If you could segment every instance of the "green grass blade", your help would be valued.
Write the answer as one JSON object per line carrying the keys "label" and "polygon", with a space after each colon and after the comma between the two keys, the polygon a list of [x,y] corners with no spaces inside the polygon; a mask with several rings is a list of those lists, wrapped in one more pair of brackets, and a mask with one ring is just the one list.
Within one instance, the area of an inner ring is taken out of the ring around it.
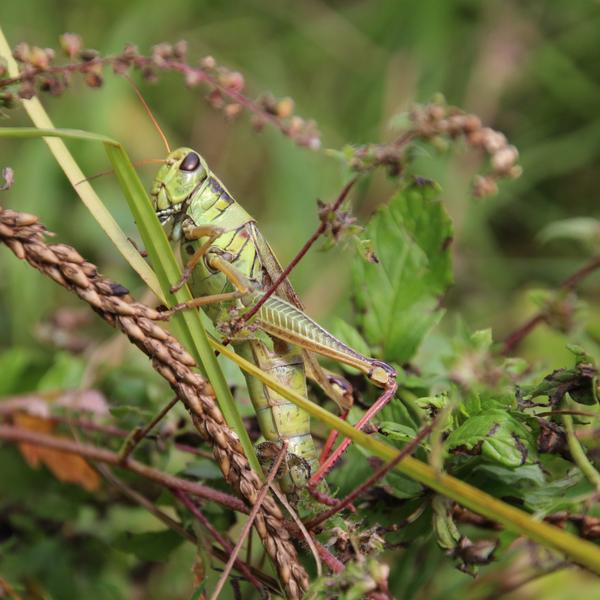
{"label": "green grass blade", "polygon": [[[168,240],[150,204],[143,185],[128,156],[121,146],[107,143],[105,147],[116,174],[125,193],[150,259],[155,268],[162,291],[169,304],[184,302],[193,298],[186,285],[174,294],[170,293],[170,286],[180,278],[181,273]],[[218,364],[197,310],[189,310],[177,313],[173,318],[186,347],[191,349],[193,355],[204,371],[215,391],[220,407],[229,426],[235,430],[254,469],[261,473],[260,467],[250,440],[221,369]]]}

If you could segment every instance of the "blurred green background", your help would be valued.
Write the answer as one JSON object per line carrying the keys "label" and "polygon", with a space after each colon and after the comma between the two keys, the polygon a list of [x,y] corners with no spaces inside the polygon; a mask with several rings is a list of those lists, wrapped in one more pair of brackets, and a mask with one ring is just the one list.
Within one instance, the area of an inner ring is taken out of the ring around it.
{"label": "blurred green background", "polygon": [[[568,240],[541,244],[538,234],[547,224],[567,218],[597,215],[600,145],[600,7],[598,2],[427,0],[354,1],[350,2],[252,0],[242,3],[204,2],[198,0],[69,2],[29,1],[2,3],[0,22],[12,46],[21,41],[56,48],[61,32],[79,32],[86,45],[106,54],[119,52],[127,41],[147,52],[155,43],[188,40],[190,59],[212,54],[219,63],[244,73],[249,94],[266,91],[295,99],[297,114],[318,121],[325,149],[393,139],[392,118],[441,91],[449,102],[479,115],[485,123],[504,132],[521,153],[522,178],[502,185],[498,196],[475,202],[469,195],[470,180],[480,165],[479,157],[459,146],[446,156],[424,152],[412,169],[442,183],[444,200],[454,221],[456,284],[447,300],[450,312],[440,327],[451,329],[458,313],[471,330],[491,326],[499,340],[537,309],[528,290],[553,287],[584,263],[594,244]],[[240,202],[252,213],[284,264],[292,257],[317,224],[315,200],[335,198],[347,174],[333,157],[299,148],[271,128],[255,133],[245,116],[231,123],[205,103],[202,89],[187,90],[176,74],[161,74],[159,83],[140,87],[172,144],[196,147]],[[0,196],[2,204],[38,214],[60,241],[73,245],[140,298],[144,289],[76,197],[42,141],[0,141],[0,166],[9,165],[15,170],[15,187]],[[134,159],[163,157],[164,148],[131,88],[122,80],[109,76],[101,90],[90,90],[78,82],[61,98],[42,98],[55,125],[103,133],[121,140]],[[0,252],[0,350],[13,346],[39,348],[37,324],[48,319],[60,305],[79,306],[73,298],[5,252]],[[324,323],[349,312],[347,261],[342,247],[326,254],[313,251],[292,276],[311,314]],[[521,351],[552,367],[564,365],[566,338],[542,325],[526,342]],[[364,218],[389,195],[391,183],[380,173],[363,180],[354,196],[357,216]],[[105,176],[93,184],[125,230],[135,236],[135,228],[115,181]],[[89,176],[107,169],[108,162],[100,145],[68,143]],[[600,340],[600,313],[594,305],[600,292],[599,280],[592,278],[584,285],[589,320],[585,334]],[[21,110],[10,112],[10,125],[29,124]],[[141,170],[146,182],[152,180],[153,166]],[[557,585],[548,598],[567,597]],[[111,332],[99,325],[100,335],[108,338]]]}
{"label": "blurred green background", "polygon": [[[600,11],[597,2],[433,2],[283,2],[207,3],[178,0],[168,4],[141,2],[63,3],[57,12],[51,2],[29,0],[26,19],[18,3],[4,3],[1,20],[12,45],[23,40],[35,45],[57,47],[57,37],[66,30],[82,34],[85,44],[106,53],[119,52],[127,41],[136,43],[143,52],[159,41],[188,40],[191,58],[212,54],[219,62],[244,73],[249,93],[267,91],[294,98],[298,114],[316,119],[322,131],[324,148],[391,139],[390,119],[417,101],[426,101],[441,91],[450,103],[479,114],[486,123],[503,131],[521,152],[524,175],[513,183],[502,185],[500,196],[474,203],[467,190],[479,158],[459,148],[450,156],[423,155],[415,169],[440,181],[455,227],[457,283],[450,299],[475,329],[491,324],[500,338],[532,308],[518,291],[531,286],[553,286],[580,265],[588,249],[572,242],[542,245],[535,237],[546,224],[563,218],[595,214],[600,124],[596,109],[600,100],[600,45],[597,40]],[[269,128],[257,136],[245,118],[229,123],[205,103],[200,90],[187,91],[177,75],[166,75],[155,85],[142,84],[142,90],[173,145],[185,144],[197,148],[234,194],[252,212],[284,263],[295,253],[316,223],[315,198],[332,199],[340,188],[344,175],[336,159],[303,150]],[[17,183],[5,203],[40,214],[50,228],[103,266],[105,272],[136,289],[136,282],[72,192],[41,141],[12,142],[0,142],[0,164],[13,166]],[[165,149],[127,83],[110,76],[98,92],[76,85],[59,99],[45,98],[45,104],[56,125],[106,133],[121,140],[134,158],[162,157]],[[2,342],[26,339],[32,332],[25,324],[35,322],[55,306],[56,288],[2,255]],[[343,252],[311,253],[292,278],[314,316],[326,321],[343,298],[347,279]],[[387,179],[381,174],[367,180],[355,196],[358,214],[364,217],[387,196]],[[125,230],[135,230],[116,184],[105,176],[96,185]],[[89,175],[108,168],[102,148],[87,144],[70,144]],[[551,360],[558,345],[537,344]],[[12,122],[28,123],[24,115],[11,113]],[[153,176],[153,166],[142,169],[147,181]]]}

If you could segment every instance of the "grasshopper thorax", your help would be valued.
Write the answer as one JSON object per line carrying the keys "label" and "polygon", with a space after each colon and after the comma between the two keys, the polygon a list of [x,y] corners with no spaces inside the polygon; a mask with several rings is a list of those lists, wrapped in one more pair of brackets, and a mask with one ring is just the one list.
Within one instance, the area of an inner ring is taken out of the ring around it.
{"label": "grasshopper thorax", "polygon": [[175,215],[181,212],[185,207],[185,203],[205,180],[210,174],[206,163],[202,157],[192,149],[183,147],[175,150],[169,154],[164,163],[159,170],[151,189],[151,197],[154,208],[161,223],[165,224]]}

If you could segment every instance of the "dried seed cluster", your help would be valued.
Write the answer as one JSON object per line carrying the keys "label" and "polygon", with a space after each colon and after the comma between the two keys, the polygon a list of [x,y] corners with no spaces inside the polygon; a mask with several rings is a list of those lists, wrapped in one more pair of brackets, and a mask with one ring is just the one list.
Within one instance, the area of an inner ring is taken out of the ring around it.
{"label": "dried seed cluster", "polygon": [[517,148],[509,144],[505,135],[489,127],[484,127],[479,117],[473,114],[469,114],[455,107],[449,107],[442,103],[432,103],[425,105],[416,105],[410,113],[410,119],[413,124],[416,137],[433,140],[444,136],[454,139],[461,137],[473,148],[483,151],[489,155],[490,171],[486,174],[476,176],[473,185],[473,189],[475,197],[484,197],[497,193],[497,180],[504,178],[514,179],[520,176],[522,169],[517,163],[519,155]]}
{"label": "dried seed cluster", "polygon": [[[155,322],[164,318],[161,313],[142,304],[130,301],[127,290],[100,275],[95,265],[84,260],[74,248],[63,244],[45,244],[44,236],[49,235],[34,215],[7,210],[0,207],[0,241],[4,242],[18,258],[22,259],[83,299],[108,323],[124,332],[152,361],[152,365],[167,381],[188,410],[199,433],[212,444],[213,452],[225,478],[237,493],[251,505],[256,504],[262,483],[248,463],[236,434],[228,428],[217,406],[211,386],[192,370],[195,366],[194,361],[177,340]],[[267,495],[256,517],[255,526],[269,555],[276,565],[288,598],[299,599],[308,585],[308,577],[299,561],[284,522],[283,514],[271,496]]]}
{"label": "dried seed cluster", "polygon": [[141,54],[135,45],[127,44],[119,55],[103,57],[96,50],[86,49],[80,36],[72,33],[65,33],[60,38],[60,48],[71,62],[60,65],[55,64],[56,52],[51,48],[41,48],[22,43],[15,48],[13,54],[20,66],[20,76],[12,78],[6,77],[6,68],[0,65],[0,108],[13,108],[19,98],[29,99],[39,92],[46,92],[56,96],[60,95],[71,85],[73,74],[80,74],[88,86],[95,88],[102,86],[105,68],[111,68],[117,75],[127,75],[131,70],[138,71],[146,81],[155,82],[160,71],[175,71],[181,73],[189,87],[195,87],[201,84],[208,88],[207,99],[211,106],[222,111],[227,118],[232,119],[246,111],[252,115],[252,124],[258,131],[270,123],[299,145],[315,150],[320,148],[320,134],[314,121],[304,119],[294,114],[294,101],[289,98],[276,99],[271,94],[264,94],[255,101],[244,95],[245,81],[241,73],[217,64],[214,58],[210,56],[201,59],[196,67],[187,62],[187,44],[184,40],[175,44],[161,43],[154,46],[149,56]]}
{"label": "dried seed cluster", "polygon": [[357,148],[346,148],[346,157],[351,167],[357,171],[368,171],[380,166],[386,167],[391,176],[399,176],[412,155],[414,146],[410,143],[419,140],[427,140],[442,149],[446,149],[449,141],[464,139],[468,145],[479,151],[485,152],[489,157],[489,172],[476,176],[473,183],[473,192],[476,197],[481,198],[497,193],[497,182],[501,179],[513,179],[520,176],[522,169],[517,163],[519,155],[516,147],[509,144],[504,134],[483,125],[479,117],[466,113],[460,109],[448,106],[440,100],[424,105],[416,105],[408,115],[411,127],[390,144],[373,144],[361,146]]}

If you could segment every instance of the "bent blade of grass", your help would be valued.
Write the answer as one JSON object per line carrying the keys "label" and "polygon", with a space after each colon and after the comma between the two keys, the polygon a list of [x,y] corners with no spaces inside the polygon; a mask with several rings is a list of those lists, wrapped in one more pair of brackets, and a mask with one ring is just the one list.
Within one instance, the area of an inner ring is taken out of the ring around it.
{"label": "bent blade of grass", "polygon": [[[186,285],[174,294],[170,292],[171,283],[180,280],[181,273],[169,242],[154,212],[142,183],[126,152],[118,142],[106,136],[85,131],[64,129],[0,128],[0,137],[76,139],[103,143],[108,156],[135,220],[145,248],[154,267],[153,272],[142,259],[145,270],[149,270],[155,282],[148,283],[152,290],[168,305],[184,302],[193,298]],[[180,311],[173,316],[180,337],[213,387],[221,410],[229,426],[237,433],[252,468],[263,475],[252,444],[221,369],[212,350],[207,334],[202,324],[200,311]],[[141,260],[139,255],[127,241],[127,247]],[[142,276],[136,265],[129,260],[132,267]],[[115,222],[116,227],[126,239],[123,233]],[[100,206],[107,211],[99,198]]]}
{"label": "bent blade of grass", "polygon": [[[82,171],[62,140],[57,137],[45,137],[44,140],[82,201],[111,240],[119,251],[150,288],[161,297],[160,287],[154,273],[139,254],[132,246],[127,237],[112,216],[85,177]],[[54,129],[53,124],[38,98],[34,97],[28,100],[22,100],[23,106],[34,124],[39,129]],[[8,43],[0,27],[0,56],[6,63],[9,75],[16,78],[19,74],[19,70]],[[7,137],[28,137],[22,131],[27,128],[3,128],[0,134]]]}
{"label": "bent blade of grass", "polygon": [[[393,468],[399,472],[452,499],[464,506],[503,525],[506,529],[529,538],[545,546],[562,552],[572,560],[600,574],[600,547],[554,526],[537,520],[529,514],[502,501],[464,482],[437,470],[414,458],[407,456]],[[255,365],[238,356],[231,350],[213,341],[212,345],[224,355],[234,361],[243,369],[323,423],[330,428],[335,429],[383,460],[390,461],[399,453],[397,449],[362,432],[354,429],[352,425],[281,384]]]}

